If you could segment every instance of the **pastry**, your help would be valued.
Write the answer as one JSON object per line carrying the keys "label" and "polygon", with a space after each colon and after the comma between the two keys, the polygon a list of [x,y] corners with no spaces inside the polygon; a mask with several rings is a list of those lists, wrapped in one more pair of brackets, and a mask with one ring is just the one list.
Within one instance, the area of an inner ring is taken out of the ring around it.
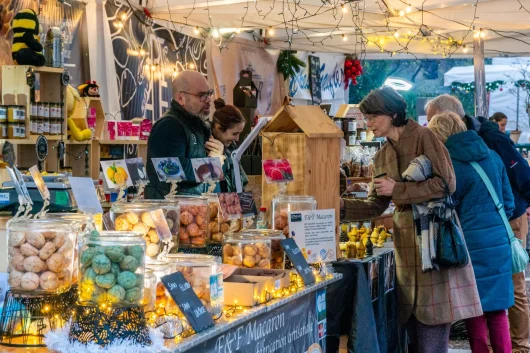
{"label": "pastry", "polygon": [[111,272],[105,274],[96,276],[96,284],[100,287],[104,289],[108,289],[115,285],[116,283],[116,277]]}
{"label": "pastry", "polygon": [[121,246],[110,246],[112,247],[108,247],[105,251],[105,255],[113,262],[118,262],[122,261],[125,256],[124,252],[124,248]]}
{"label": "pastry", "polygon": [[52,292],[56,290],[58,288],[59,284],[58,278],[56,274],[55,273],[50,271],[46,271],[40,275],[40,287],[44,290],[48,292]]}
{"label": "pastry", "polygon": [[143,223],[140,222],[133,226],[133,227],[132,231],[135,232],[139,233],[143,236],[145,236],[149,231],[149,227]]}
{"label": "pastry", "polygon": [[56,248],[54,244],[53,243],[48,241],[44,245],[39,251],[38,253],[39,257],[43,260],[47,260],[53,253],[55,253]]}
{"label": "pastry", "polygon": [[109,272],[111,268],[111,262],[109,258],[104,255],[100,254],[95,256],[92,262],[92,268],[96,273],[97,274],[104,274]]}
{"label": "pastry", "polygon": [[62,254],[54,253],[46,260],[46,264],[49,270],[57,273],[61,271],[63,266],[65,262],[65,258]]}
{"label": "pastry", "polygon": [[38,288],[40,281],[39,275],[35,273],[31,272],[27,272],[22,276],[21,281],[21,286],[24,290],[31,291],[32,291]]}
{"label": "pastry", "polygon": [[36,256],[39,254],[39,250],[33,246],[28,243],[27,243],[20,245],[20,252],[25,256]]}
{"label": "pastry", "polygon": [[155,228],[155,225],[149,212],[143,212],[141,216],[141,219],[144,224],[148,227],[151,228]]}
{"label": "pastry", "polygon": [[[124,258],[120,263],[120,268],[121,270],[135,272],[138,267],[139,263],[137,259],[134,257],[129,255],[124,257]],[[109,262],[109,266],[110,268],[110,264]]]}
{"label": "pastry", "polygon": [[138,215],[132,212],[128,212],[130,213],[126,213],[125,216],[129,224],[134,226],[135,225],[139,222],[139,218]]}
{"label": "pastry", "polygon": [[43,271],[45,265],[43,261],[37,256],[31,256],[24,259],[24,267],[25,271],[30,272],[38,273],[42,271]]}
{"label": "pastry", "polygon": [[23,232],[13,232],[15,233],[10,233],[9,238],[9,245],[15,247],[21,246],[26,240],[26,234]]}
{"label": "pastry", "polygon": [[38,232],[30,232],[26,234],[26,242],[38,249],[43,248],[41,247],[45,244],[46,240],[42,234]]}
{"label": "pastry", "polygon": [[128,271],[123,271],[118,275],[117,282],[120,286],[127,290],[132,288],[136,286],[137,284],[137,279],[136,275],[132,272]]}

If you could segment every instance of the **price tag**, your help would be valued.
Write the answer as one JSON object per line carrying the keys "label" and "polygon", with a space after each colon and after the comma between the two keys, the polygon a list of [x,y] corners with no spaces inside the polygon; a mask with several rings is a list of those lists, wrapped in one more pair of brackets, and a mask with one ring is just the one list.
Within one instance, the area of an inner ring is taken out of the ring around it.
{"label": "price tag", "polygon": [[43,200],[50,200],[50,193],[45,183],[37,166],[32,166],[34,167],[29,168],[29,171],[33,179],[33,180],[37,187]]}
{"label": "price tag", "polygon": [[304,257],[300,249],[294,240],[295,239],[290,238],[290,239],[281,240],[281,244],[285,252],[293,264],[294,267],[298,273],[302,278],[305,285],[310,285],[315,282],[315,278],[312,269],[307,262]]}
{"label": "price tag", "polygon": [[73,192],[79,210],[86,214],[92,215],[100,213],[104,213],[102,209],[93,180],[91,178],[79,177],[69,177],[69,182]]}
{"label": "price tag", "polygon": [[258,213],[254,198],[253,193],[249,192],[244,192],[240,194],[239,193],[239,198],[243,215],[245,216],[250,215],[257,215]]}
{"label": "price tag", "polygon": [[156,231],[159,237],[163,240],[168,240],[172,239],[172,235],[162,209],[156,209],[158,210],[151,211],[150,214],[152,219],[155,226]]}
{"label": "price tag", "polygon": [[196,333],[199,333],[215,325],[210,313],[206,309],[190,285],[181,272],[175,272],[175,273],[162,277],[161,279],[164,285],[169,292],[171,296],[185,316]]}

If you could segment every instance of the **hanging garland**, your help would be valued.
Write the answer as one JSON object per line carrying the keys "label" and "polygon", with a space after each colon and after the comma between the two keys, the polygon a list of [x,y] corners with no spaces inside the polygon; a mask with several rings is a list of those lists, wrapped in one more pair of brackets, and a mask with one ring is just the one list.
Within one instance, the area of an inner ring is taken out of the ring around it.
{"label": "hanging garland", "polygon": [[284,75],[284,80],[286,80],[290,77],[294,77],[301,69],[302,67],[306,67],[306,64],[301,60],[295,56],[296,51],[288,50],[281,51],[277,61],[277,70]]}
{"label": "hanging garland", "polygon": [[526,80],[518,80],[514,82],[515,87],[520,87],[527,90],[530,89],[530,81]]}
{"label": "hanging garland", "polygon": [[345,85],[345,89],[347,89],[350,83],[356,86],[357,82],[357,78],[363,73],[363,68],[360,61],[356,58],[350,56],[345,59],[344,68],[344,73],[345,77],[344,79]]}
{"label": "hanging garland", "polygon": [[[475,82],[467,83],[463,83],[455,81],[451,83],[451,91],[454,92],[457,90],[466,92],[474,92],[475,90]],[[496,80],[498,81],[488,82],[486,84],[486,88],[487,92],[495,91],[498,90],[503,91],[503,87],[502,86],[507,83],[506,82],[501,80]]]}

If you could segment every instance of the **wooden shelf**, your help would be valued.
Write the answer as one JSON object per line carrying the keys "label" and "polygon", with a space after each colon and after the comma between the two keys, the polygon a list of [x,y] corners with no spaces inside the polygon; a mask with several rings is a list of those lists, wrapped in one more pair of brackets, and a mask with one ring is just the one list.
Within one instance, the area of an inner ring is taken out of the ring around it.
{"label": "wooden shelf", "polygon": [[[0,143],[3,143],[5,141],[9,142],[14,145],[32,145],[36,144],[36,141],[38,136],[34,135],[33,135],[26,139],[0,139]],[[83,141],[79,141],[64,139],[64,143],[67,144],[77,144],[82,145],[91,144],[92,142],[91,140]],[[58,135],[51,135],[49,136],[45,136],[48,141],[51,142],[60,141],[62,136]]]}
{"label": "wooden shelf", "polygon": [[349,177],[345,179],[350,183],[348,184],[359,183],[368,183],[372,182],[372,178],[370,177]]}
{"label": "wooden shelf", "polygon": [[143,145],[147,145],[147,140],[94,140],[99,142],[99,144],[106,145],[123,145],[130,144]]}
{"label": "wooden shelf", "polygon": [[32,67],[35,72],[40,73],[63,74],[62,73],[64,72],[65,68],[58,68],[42,66],[42,67],[31,66],[27,66],[26,69],[27,71],[27,68]]}

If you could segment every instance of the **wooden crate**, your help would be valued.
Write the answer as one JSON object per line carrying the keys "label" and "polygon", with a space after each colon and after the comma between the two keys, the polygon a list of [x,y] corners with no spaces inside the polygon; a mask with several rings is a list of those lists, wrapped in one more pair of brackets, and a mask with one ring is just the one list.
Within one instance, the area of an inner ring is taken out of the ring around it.
{"label": "wooden crate", "polygon": [[[309,195],[315,197],[318,209],[335,209],[337,230],[336,241],[338,246],[338,232],[340,209],[340,140],[344,134],[318,106],[283,106],[265,128],[262,134],[262,155],[264,160],[287,158],[293,167],[294,181],[290,183],[287,189],[287,194],[294,195]],[[279,187],[274,184],[267,184],[263,177],[262,186],[262,204],[270,210],[272,198],[278,193]]]}

